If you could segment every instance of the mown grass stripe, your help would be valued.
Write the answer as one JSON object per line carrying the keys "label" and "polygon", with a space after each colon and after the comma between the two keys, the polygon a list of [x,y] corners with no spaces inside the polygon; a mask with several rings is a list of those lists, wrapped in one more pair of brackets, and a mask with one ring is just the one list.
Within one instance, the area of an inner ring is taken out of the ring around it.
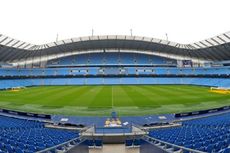
{"label": "mown grass stripe", "polygon": [[209,88],[200,86],[178,85],[128,85],[106,86],[102,86],[44,86],[27,88],[18,92],[4,91],[0,91],[0,106],[6,108],[11,109],[31,111],[33,112],[75,115],[109,115],[112,110],[114,110],[120,113],[120,115],[139,115],[165,113],[171,113],[205,109],[209,108],[220,107],[226,105],[230,105],[230,95],[225,95],[208,92]]}

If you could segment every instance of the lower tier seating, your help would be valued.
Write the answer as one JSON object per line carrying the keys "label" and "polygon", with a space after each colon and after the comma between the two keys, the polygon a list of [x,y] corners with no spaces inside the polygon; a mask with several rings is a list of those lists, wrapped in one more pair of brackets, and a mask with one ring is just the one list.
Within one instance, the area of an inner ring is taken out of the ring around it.
{"label": "lower tier seating", "polygon": [[229,150],[230,144],[230,113],[225,114],[201,119],[199,119],[183,122],[181,127],[177,127],[165,129],[162,129],[150,131],[149,136],[152,137],[156,138],[160,140],[188,148],[194,149],[202,151],[211,153],[214,152],[225,152]]}
{"label": "lower tier seating", "polygon": [[30,153],[42,150],[62,143],[72,139],[78,137],[78,132],[68,131],[64,130],[52,129],[44,127],[44,123],[36,121],[32,121],[21,119],[12,118],[8,117],[0,116],[0,152],[4,152],[13,153],[13,152],[20,153]]}
{"label": "lower tier seating", "polygon": [[230,79],[226,78],[204,78],[180,77],[168,77],[170,78],[164,77],[155,77],[157,78],[151,77],[126,77],[122,78],[58,78],[28,79],[16,79],[0,80],[0,89],[6,89],[16,87],[38,86],[47,85],[88,85],[119,84],[171,84],[175,84],[200,85],[204,86],[223,87],[230,87]]}

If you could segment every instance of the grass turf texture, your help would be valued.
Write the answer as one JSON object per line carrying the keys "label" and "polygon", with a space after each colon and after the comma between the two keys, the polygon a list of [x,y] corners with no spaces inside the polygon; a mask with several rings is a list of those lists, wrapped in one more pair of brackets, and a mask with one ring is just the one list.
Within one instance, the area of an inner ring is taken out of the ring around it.
{"label": "grass turf texture", "polygon": [[27,88],[17,92],[8,91],[0,91],[0,107],[3,108],[32,112],[54,114],[73,115],[96,116],[102,116],[109,115],[113,110],[117,111],[119,115],[143,115],[152,114],[175,113],[214,108],[227,105],[230,105],[230,94],[227,95],[209,92],[209,87],[182,85],[138,85],[134,86],[125,85],[121,86],[44,86]]}

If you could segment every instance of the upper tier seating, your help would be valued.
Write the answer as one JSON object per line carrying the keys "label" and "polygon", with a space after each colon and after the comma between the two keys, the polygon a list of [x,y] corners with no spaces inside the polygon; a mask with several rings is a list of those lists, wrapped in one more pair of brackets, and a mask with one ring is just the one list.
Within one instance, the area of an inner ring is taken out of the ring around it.
{"label": "upper tier seating", "polygon": [[65,57],[60,58],[49,61],[47,64],[48,67],[59,66],[67,66],[86,65],[172,65],[176,66],[177,61],[172,59],[156,56],[143,54],[133,53],[110,52],[105,52],[103,53],[97,53],[83,54]]}
{"label": "upper tier seating", "polygon": [[205,118],[188,121],[183,122],[181,127],[177,127],[165,129],[161,129],[150,131],[149,136],[174,144],[185,147],[202,151],[211,153],[214,152],[224,152],[229,147],[230,143],[230,113],[229,113],[221,115]]}
{"label": "upper tier seating", "polygon": [[44,127],[44,123],[36,121],[32,121],[28,120],[12,118],[8,117],[0,116],[0,152],[4,152],[13,153],[13,152],[20,153],[30,153],[45,149],[62,143],[77,137],[79,136],[77,132],[62,130],[53,129],[47,128]]}

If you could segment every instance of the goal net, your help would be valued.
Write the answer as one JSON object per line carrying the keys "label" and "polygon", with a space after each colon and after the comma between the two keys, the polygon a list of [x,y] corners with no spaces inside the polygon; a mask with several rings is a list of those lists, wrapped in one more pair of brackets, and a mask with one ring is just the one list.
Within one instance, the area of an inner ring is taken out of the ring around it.
{"label": "goal net", "polygon": [[23,89],[25,89],[25,87],[13,87],[9,90],[15,92],[19,91]]}
{"label": "goal net", "polygon": [[228,87],[210,87],[210,91],[213,92],[223,94],[230,94],[230,88]]}

